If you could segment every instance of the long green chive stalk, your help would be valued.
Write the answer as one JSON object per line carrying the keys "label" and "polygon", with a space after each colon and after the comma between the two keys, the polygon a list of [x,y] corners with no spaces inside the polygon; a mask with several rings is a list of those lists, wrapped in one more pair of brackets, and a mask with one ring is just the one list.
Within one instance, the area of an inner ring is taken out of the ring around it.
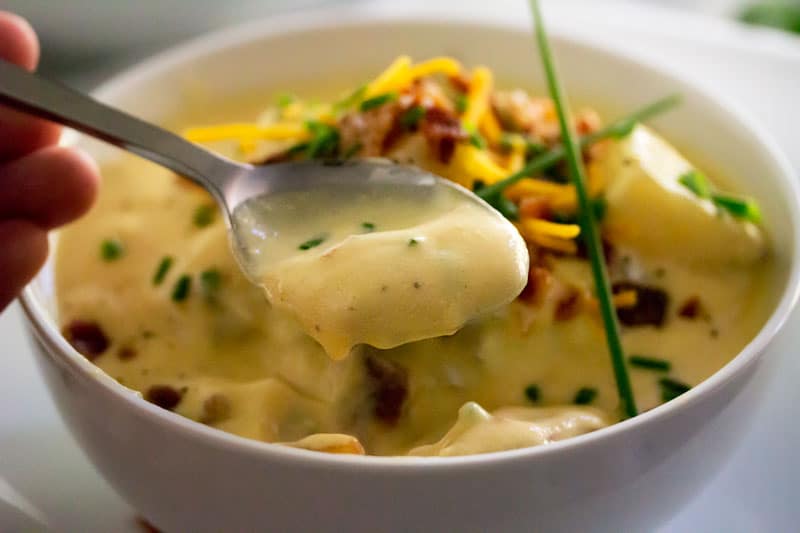
{"label": "long green chive stalk", "polygon": [[627,418],[637,416],[637,411],[623,352],[615,310],[612,302],[611,289],[605,265],[597,223],[591,207],[591,200],[587,192],[581,152],[568,118],[567,108],[561,85],[556,72],[552,54],[543,22],[538,0],[530,0],[536,37],[548,84],[556,109],[563,139],[563,145],[570,175],[575,185],[579,208],[579,214],[583,236],[591,262],[594,280],[606,333],[606,337],[623,412]]}
{"label": "long green chive stalk", "polygon": [[[681,99],[680,95],[675,94],[666,97],[647,105],[595,132],[580,138],[579,145],[581,149],[585,148],[601,140],[608,138],[621,138],[628,134],[636,124],[653,117],[670,109],[679,103]],[[502,180],[476,191],[477,195],[483,199],[488,200],[503,192],[506,188],[525,178],[541,172],[553,166],[565,157],[566,153],[563,146],[559,146],[533,159],[517,172]]]}

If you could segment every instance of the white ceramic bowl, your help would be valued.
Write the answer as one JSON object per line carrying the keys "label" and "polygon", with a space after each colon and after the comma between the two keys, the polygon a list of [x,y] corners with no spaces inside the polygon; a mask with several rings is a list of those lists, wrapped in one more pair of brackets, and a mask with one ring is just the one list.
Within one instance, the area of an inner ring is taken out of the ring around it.
{"label": "white ceramic bowl", "polygon": [[[721,371],[677,400],[607,429],[548,446],[468,457],[443,459],[334,456],[280,447],[228,435],[153,406],[94,367],[63,340],[55,323],[51,262],[24,294],[23,305],[37,346],[37,360],[65,420],[93,463],[117,491],[155,525],[167,531],[532,531],[648,531],[673,513],[712,477],[734,448],[742,427],[748,424],[759,398],[751,379],[768,344],[794,304],[798,290],[798,236],[800,229],[797,186],[786,163],[763,132],[721,99],[667,73],[613,53],[586,46],[565,35],[555,35],[555,48],[566,85],[579,99],[590,100],[611,111],[629,109],[676,90],[686,95],[683,107],[658,119],[654,125],[702,164],[708,165],[760,200],[778,256],[771,316],[755,339]],[[355,82],[377,71],[401,51],[422,58],[447,52],[470,64],[490,64],[501,77],[532,86],[542,86],[540,68],[523,22],[517,27],[478,22],[391,17],[330,13],[266,20],[197,40],[153,59],[106,84],[96,95],[151,120],[160,120],[182,107],[182,88],[202,85],[212,101],[256,88],[313,80],[341,79],[341,72],[353,74]]]}

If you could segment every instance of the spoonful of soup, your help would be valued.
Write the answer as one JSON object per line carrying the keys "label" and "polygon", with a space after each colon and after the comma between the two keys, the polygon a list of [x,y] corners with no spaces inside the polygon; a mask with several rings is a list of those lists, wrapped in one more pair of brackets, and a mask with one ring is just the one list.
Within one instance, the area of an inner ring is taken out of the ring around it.
{"label": "spoonful of soup", "polygon": [[0,103],[66,125],[164,166],[204,187],[216,200],[227,221],[232,249],[246,277],[264,289],[271,303],[292,313],[333,358],[343,358],[359,343],[385,349],[416,340],[452,334],[469,321],[514,300],[527,282],[528,256],[526,245],[514,226],[490,206],[465,189],[415,167],[399,165],[384,160],[340,161],[309,161],[258,166],[236,162],[214,154],[174,134],[98,102],[96,100],[0,60]]}

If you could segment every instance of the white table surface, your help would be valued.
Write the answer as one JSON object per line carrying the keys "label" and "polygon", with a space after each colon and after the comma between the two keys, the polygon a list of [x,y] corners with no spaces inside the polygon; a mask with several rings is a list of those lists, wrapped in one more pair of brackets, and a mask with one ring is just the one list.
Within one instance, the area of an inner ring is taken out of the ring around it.
{"label": "white table surface", "polygon": [[[627,1],[553,0],[546,5],[551,24],[608,45],[631,49],[657,63],[668,65],[739,101],[777,138],[795,167],[800,170],[800,108],[797,104],[800,86],[800,39],[764,30],[745,29],[728,22]],[[134,511],[121,501],[92,468],[65,429],[32,362],[17,305],[0,315],[0,532],[22,531],[32,518],[22,518],[19,508],[47,523],[53,531],[103,532],[108,531],[138,531]],[[800,478],[800,422],[800,388],[797,383],[800,372],[800,312],[795,312],[781,335],[776,339],[758,379],[769,380],[769,391],[757,419],[742,427],[741,447],[719,475],[661,531],[668,532],[782,532],[799,531],[800,507],[796,486]],[[525,16],[523,2],[495,0],[486,16],[497,18]],[[441,1],[430,9],[486,10],[479,1],[462,0],[455,4]],[[362,9],[397,10],[397,3],[369,3]]]}

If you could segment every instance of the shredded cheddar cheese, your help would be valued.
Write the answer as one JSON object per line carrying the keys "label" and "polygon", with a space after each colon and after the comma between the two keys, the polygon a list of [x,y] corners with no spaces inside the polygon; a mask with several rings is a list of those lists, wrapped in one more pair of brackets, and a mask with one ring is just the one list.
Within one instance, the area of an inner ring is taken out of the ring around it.
{"label": "shredded cheddar cheese", "polygon": [[408,76],[411,64],[411,57],[403,55],[399,57],[393,62],[379,75],[370,83],[368,84],[364,94],[364,98],[371,98],[397,89],[403,85]]}
{"label": "shredded cheddar cheese", "polygon": [[189,128],[182,133],[185,138],[193,142],[209,142],[232,139],[247,141],[266,140],[304,140],[309,137],[309,133],[305,125],[301,123],[285,122],[280,122],[262,126],[253,124],[241,123],[228,124],[216,126]]}
{"label": "shredded cheddar cheese", "polygon": [[462,120],[465,125],[476,126],[480,124],[489,107],[489,100],[491,92],[493,88],[493,77],[491,71],[485,67],[481,66],[475,68],[473,71],[469,89],[467,95],[467,102],[466,109],[463,115]]}

